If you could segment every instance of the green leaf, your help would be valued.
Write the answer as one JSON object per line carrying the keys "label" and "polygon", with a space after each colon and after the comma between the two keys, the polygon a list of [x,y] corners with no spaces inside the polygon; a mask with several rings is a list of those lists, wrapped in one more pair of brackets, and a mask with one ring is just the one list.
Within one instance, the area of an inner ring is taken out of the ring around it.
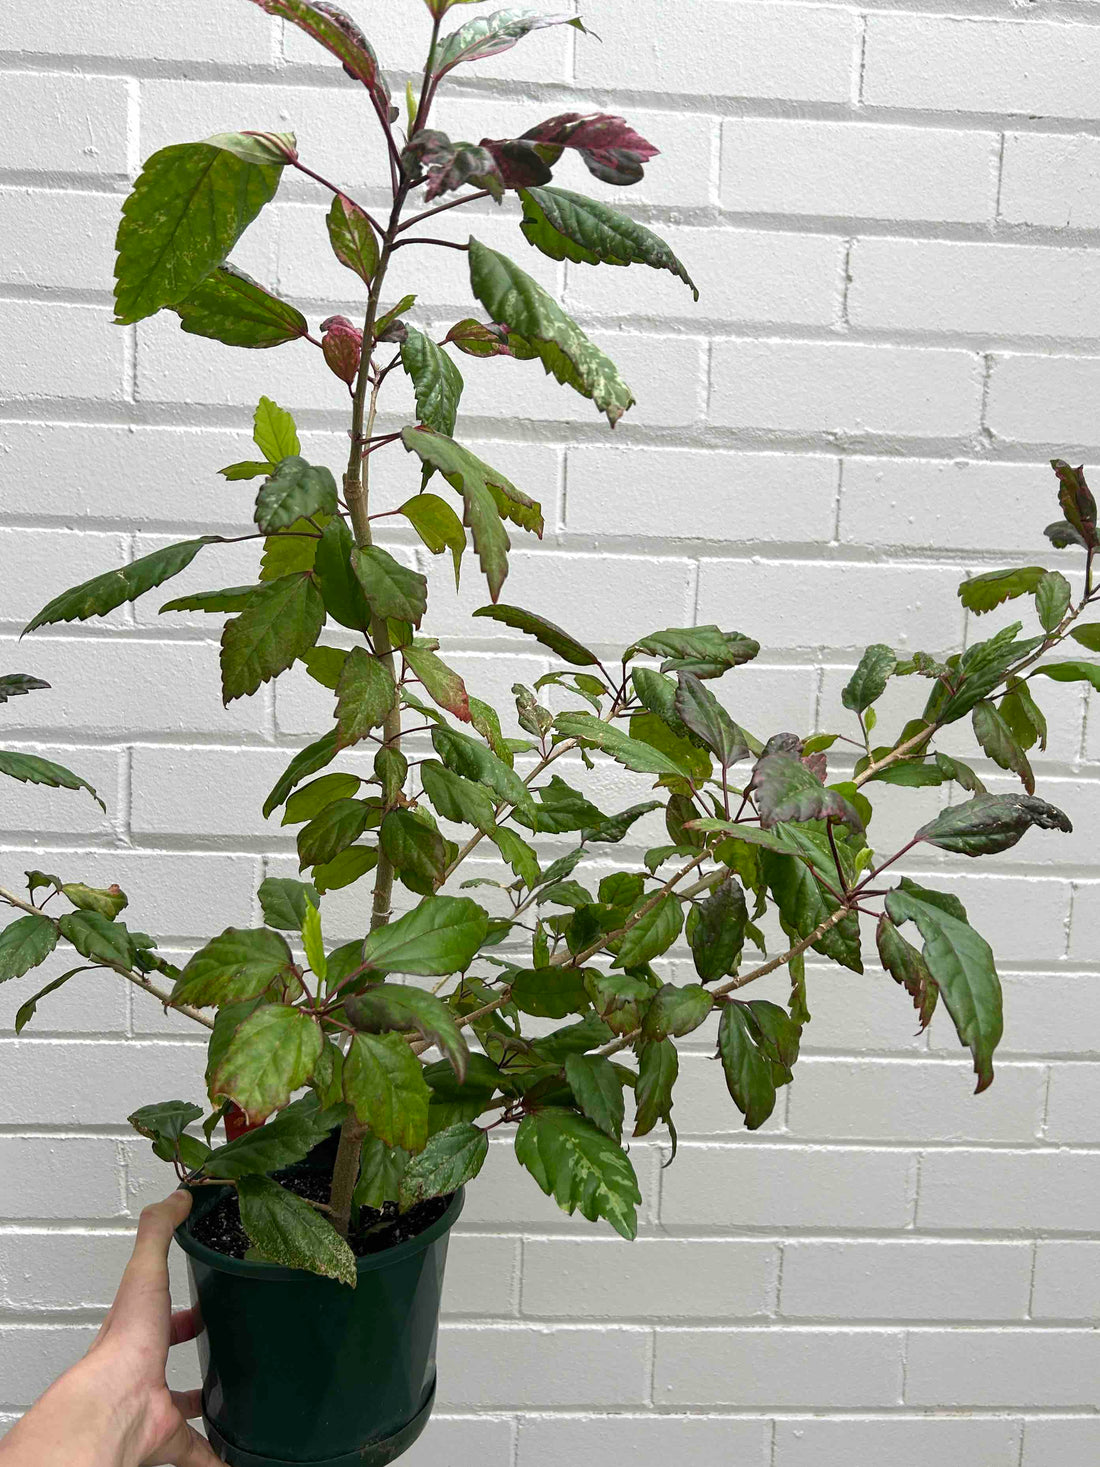
{"label": "green leaf", "polygon": [[409,326],[400,352],[402,367],[413,383],[418,421],[437,432],[449,436],[453,434],[463,387],[462,375],[445,350],[417,328]]}
{"label": "green leaf", "polygon": [[437,977],[466,970],[488,934],[489,919],[484,910],[469,898],[429,896],[410,912],[369,934],[363,945],[363,959],[366,969],[380,973],[394,972]]}
{"label": "green leaf", "polygon": [[408,500],[397,510],[408,519],[423,543],[433,555],[441,554],[447,549],[451,550],[454,565],[456,590],[459,586],[461,559],[466,546],[465,530],[455,511],[444,500],[433,494],[422,492]]}
{"label": "green leaf", "polygon": [[415,987],[381,982],[347,999],[344,1007],[352,1025],[361,1032],[379,1033],[389,1030],[418,1033],[446,1057],[460,1082],[464,1081],[470,1051],[449,1007],[440,999]]}
{"label": "green leaf", "polygon": [[616,1068],[607,1058],[596,1055],[568,1055],[565,1062],[566,1078],[578,1106],[586,1117],[617,1143],[621,1141],[625,1108],[621,1078]]}
{"label": "green leaf", "polygon": [[255,349],[271,348],[307,336],[309,329],[307,320],[296,308],[270,293],[245,273],[227,263],[219,266],[197,284],[185,298],[170,305],[179,317],[182,331],[233,346]]}
{"label": "green leaf", "polygon": [[258,893],[265,922],[271,927],[294,932],[300,931],[306,914],[306,903],[310,902],[316,905],[319,899],[316,889],[310,884],[291,879],[267,877],[259,886]]}
{"label": "green leaf", "polygon": [[938,681],[934,687],[925,709],[924,720],[935,718],[941,722],[953,722],[962,717],[995,688],[1013,668],[1023,662],[1042,646],[1045,638],[1040,637],[1015,640],[1022,625],[1017,622],[1003,629],[991,639],[968,648],[953,671],[952,680],[961,684],[953,695]]}
{"label": "green leaf", "polygon": [[1097,623],[1071,629],[1069,635],[1087,650],[1093,652],[1100,652],[1100,623]]}
{"label": "green leaf", "polygon": [[614,966],[628,969],[640,966],[665,952],[680,934],[683,924],[683,913],[679,899],[669,892],[648,913],[638,919],[622,939]]}
{"label": "green leaf", "polygon": [[200,282],[227,258],[229,251],[278,188],[284,163],[281,157],[268,161],[247,161],[215,140],[169,146],[150,156],[123,206],[117,237],[115,304],[117,323],[130,324],[186,299]]}
{"label": "green leaf", "polygon": [[654,810],[661,808],[661,801],[655,800],[632,806],[616,815],[602,820],[592,826],[582,830],[582,839],[587,843],[619,843],[637,821]]}
{"label": "green leaf", "polygon": [[669,271],[690,287],[697,302],[699,292],[684,267],[664,240],[636,221],[600,201],[554,187],[536,187],[519,191],[524,217],[521,228],[528,242],[552,259],[596,265],[602,263],[618,266],[644,264],[656,269]]}
{"label": "green leaf", "polygon": [[760,651],[760,644],[738,632],[723,633],[715,624],[688,628],[671,628],[648,635],[632,645],[624,654],[625,662],[641,651],[664,659],[659,670],[663,673],[688,671],[703,679],[719,677],[727,670],[753,660]]}
{"label": "green leaf", "polygon": [[314,903],[307,897],[305,914],[301,927],[301,936],[306,959],[310,969],[324,984],[327,975],[327,962],[325,954],[320,916]]}
{"label": "green leaf", "polygon": [[904,877],[899,887],[888,894],[885,907],[890,918],[898,924],[911,919],[917,926],[923,940],[922,958],[943,996],[962,1043],[971,1049],[978,1081],[977,1094],[993,1083],[992,1057],[1003,1031],[1001,990],[990,947],[968,923],[964,907],[957,899],[921,886]]}
{"label": "green leaf", "polygon": [[259,477],[266,477],[274,471],[276,465],[270,462],[252,461],[241,461],[218,470],[228,481],[250,480]]}
{"label": "green leaf", "polygon": [[261,564],[260,581],[262,585],[299,572],[313,571],[320,543],[313,521],[303,518],[294,520],[289,530],[272,534],[265,539]]}
{"label": "green leaf", "polygon": [[263,806],[263,814],[266,819],[283,803],[298,783],[331,762],[336,753],[336,731],[333,729],[300,751],[291,761],[269,794]]}
{"label": "green leaf", "polygon": [[329,891],[341,889],[352,884],[377,865],[378,855],[376,848],[363,846],[352,846],[340,852],[332,861],[314,866],[312,874],[319,893],[323,894]]}
{"label": "green leaf", "polygon": [[419,1062],[406,1041],[397,1033],[372,1034],[355,1033],[344,1062],[344,1096],[356,1114],[387,1146],[400,1146],[411,1153],[422,1150],[428,1139],[428,1110],[431,1094]]}
{"label": "green leaf", "polygon": [[391,618],[419,625],[427,606],[427,583],[424,576],[403,566],[384,550],[376,546],[354,547],[351,556],[351,564],[373,614],[382,619]]}
{"label": "green leaf", "polygon": [[1029,794],[1033,794],[1035,786],[1034,775],[1024,750],[1018,745],[1008,724],[992,702],[984,701],[978,703],[973,710],[972,719],[975,736],[985,753],[1000,767],[1017,773]]}
{"label": "green leaf", "polygon": [[469,736],[447,727],[435,727],[431,734],[432,743],[441,760],[457,774],[484,785],[495,793],[499,801],[505,802],[534,819],[536,808],[532,794],[518,774],[488,748]]}
{"label": "green leaf", "polygon": [[44,690],[49,689],[50,685],[42,680],[23,674],[0,675],[0,703],[6,702],[10,697],[24,695],[36,690]]}
{"label": "green leaf", "polygon": [[160,607],[160,613],[195,610],[206,613],[239,612],[260,588],[254,585],[249,585],[197,593],[174,599]]}
{"label": "green leaf", "polygon": [[356,794],[362,782],[360,777],[340,772],[326,775],[312,781],[289,797],[281,824],[289,825],[308,821],[337,799],[348,798]]}
{"label": "green leaf", "polygon": [[364,739],[374,728],[382,726],[395,704],[396,692],[393,677],[386,666],[363,647],[354,647],[347,657],[336,690],[337,747],[342,749]]}
{"label": "green leaf", "polygon": [[126,927],[109,919],[98,912],[77,910],[63,915],[58,924],[60,932],[77,950],[81,955],[95,962],[129,967],[133,956],[133,947]]}
{"label": "green leaf", "polygon": [[405,809],[394,809],[386,814],[379,833],[380,850],[393,865],[403,883],[411,890],[421,895],[430,895],[442,883],[448,859],[447,846],[440,832],[417,815]]}
{"label": "green leaf", "polygon": [[310,1079],[325,1042],[319,1025],[302,1010],[283,1003],[262,1005],[254,1010],[236,1030],[210,1077],[210,1100],[231,1099],[244,1111],[250,1123],[254,1124],[287,1105],[292,1094]]}
{"label": "green leaf", "polygon": [[[14,1031],[17,1037],[36,1014],[38,1004],[43,998],[60,988],[74,976],[82,972],[93,971],[92,967],[81,966],[70,970],[47,984],[19,1007],[16,1013]],[[0,962],[3,955],[2,937],[0,939]]]}
{"label": "green leaf", "polygon": [[336,515],[324,528],[320,539],[316,544],[314,567],[321,586],[321,591],[327,613],[342,625],[356,631],[369,631],[371,612],[362,588],[352,568],[353,538],[342,515]]}
{"label": "green leaf", "polygon": [[50,623],[89,619],[93,616],[105,615],[119,605],[136,599],[147,591],[182,572],[205,545],[216,541],[221,537],[209,535],[159,549],[116,570],[105,573],[62,593],[47,604],[26,626],[25,634]]}
{"label": "green leaf", "polygon": [[958,589],[958,595],[964,606],[978,614],[983,614],[1011,599],[1035,592],[1040,582],[1047,573],[1042,566],[1030,566],[984,573],[962,583]]}
{"label": "green leaf", "polygon": [[1069,608],[1072,596],[1071,584],[1059,572],[1047,572],[1040,581],[1035,591],[1036,609],[1041,625],[1048,632],[1053,632],[1058,627]]}
{"label": "green leaf", "polygon": [[297,978],[289,945],[279,933],[266,929],[239,929],[230,927],[194,954],[181,972],[173,990],[173,1005],[185,1004],[201,1007],[239,1002],[265,993],[276,985],[283,986]]}
{"label": "green leaf", "polygon": [[[828,852],[817,847],[809,835],[799,841],[797,827],[788,827],[783,831],[787,850],[797,850],[797,855],[780,855],[766,848],[762,857],[764,876],[785,924],[800,937],[807,936],[838,909],[836,901],[825,893],[814,875],[815,870],[833,885],[836,880],[836,872]],[[849,912],[813,945],[815,950],[857,973],[863,972],[860,944],[858,914]],[[737,827],[738,838],[761,845],[748,833],[753,827]]]}
{"label": "green leaf", "polygon": [[919,951],[904,939],[894,924],[884,912],[880,917],[876,931],[876,942],[882,967],[909,993],[919,1017],[921,1033],[928,1026],[937,1004],[939,990]]}
{"label": "green leaf", "polygon": [[916,837],[942,849],[971,856],[996,854],[1013,847],[1032,826],[1069,832],[1073,827],[1068,817],[1060,810],[1035,796],[1010,794],[1002,795],[981,794],[962,804],[948,807],[919,829]]}
{"label": "green leaf", "polygon": [[494,601],[498,595],[508,572],[507,553],[511,543],[502,522],[506,517],[542,536],[543,522],[539,506],[515,488],[507,478],[449,437],[426,426],[404,428],[402,440],[406,450],[418,456],[426,468],[438,470],[446,481],[462,496],[464,503],[463,523],[471,529],[474,547]]}
{"label": "green leaf", "polygon": [[493,801],[486,790],[480,785],[466,779],[434,761],[426,761],[419,766],[425,793],[436,811],[442,818],[456,822],[473,824],[484,833],[492,835],[495,830]]}
{"label": "green leaf", "polygon": [[254,414],[254,440],[260,451],[271,464],[275,465],[285,458],[299,455],[301,447],[293,418],[290,413],[265,396],[261,396]]}
{"label": "green leaf", "polygon": [[203,1112],[200,1106],[187,1102],[172,1100],[142,1107],[127,1117],[128,1122],[140,1135],[154,1141],[163,1139],[174,1142],[182,1135],[188,1125],[202,1118]]}
{"label": "green leaf", "polygon": [[619,729],[588,713],[563,713],[555,719],[555,726],[563,735],[603,749],[615,761],[636,772],[685,776],[686,771],[681,765],[650,745],[625,734]]}
{"label": "green leaf", "polygon": [[743,948],[748,917],[745,895],[740,885],[730,877],[725,880],[694,908],[694,917],[688,920],[688,935],[696,971],[705,984],[736,972]]}
{"label": "green leaf", "polygon": [[[712,760],[708,749],[700,747],[700,741],[676,718],[681,733],[677,733],[663,717],[646,711],[632,714],[629,723],[630,737],[641,742],[672,762],[678,767],[681,778],[700,786],[710,779],[712,772]],[[684,822],[676,817],[676,811],[687,811],[686,796],[682,795],[679,802],[669,802],[666,827],[674,840],[681,843],[681,832],[673,827]]]}
{"label": "green leaf", "polygon": [[523,1117],[515,1137],[516,1157],[531,1173],[544,1193],[553,1197],[562,1210],[570,1214],[579,1209],[590,1222],[603,1216],[622,1237],[632,1240],[637,1232],[636,1205],[642,1201],[633,1167],[624,1151],[591,1122],[569,1110],[549,1107]]}
{"label": "green leaf", "polygon": [[450,1126],[432,1136],[423,1150],[409,1162],[400,1180],[400,1200],[402,1208],[408,1208],[427,1199],[452,1193],[478,1175],[488,1154],[488,1138],[483,1130],[468,1122]]}
{"label": "green leaf", "polygon": [[94,888],[82,883],[67,883],[62,886],[61,891],[73,905],[79,909],[97,912],[109,920],[116,918],[128,905],[128,899],[116,883],[108,888]]}
{"label": "green leaf", "polygon": [[369,285],[376,271],[379,259],[379,250],[377,238],[365,212],[343,194],[336,193],[326,219],[330,244],[337,259]]}
{"label": "green leaf", "polygon": [[389,119],[391,107],[389,90],[379,69],[378,60],[367,38],[353,20],[340,8],[331,4],[312,3],[308,0],[255,0],[268,14],[284,18],[297,26],[339,60],[346,74],[366,87],[380,118]]}
{"label": "green leaf", "polygon": [[722,767],[727,769],[733,764],[749,756],[750,750],[742,731],[733,721],[714,695],[695,674],[681,671],[678,677],[678,685],[674,703],[675,713],[682,724],[700,739],[714,753]]}
{"label": "green leaf", "polygon": [[526,887],[533,890],[538,884],[541,874],[538,859],[534,850],[518,834],[506,827],[498,827],[490,832],[490,837],[515,874]]}
{"label": "green leaf", "polygon": [[323,644],[317,644],[306,652],[301,659],[310,677],[322,686],[335,691],[349,653],[342,649]]}
{"label": "green leaf", "polygon": [[763,828],[769,830],[784,822],[802,822],[831,819],[839,820],[855,831],[863,830],[863,821],[852,803],[836,790],[825,787],[822,782],[801,760],[798,755],[780,750],[763,756],[755,767],[748,788],[754,793]]}
{"label": "green leaf", "polygon": [[492,14],[473,18],[438,43],[432,54],[431,62],[434,78],[439,79],[459,64],[488,58],[508,50],[532,30],[560,24],[580,25],[579,21],[567,15],[539,16],[527,11],[502,9]]}
{"label": "green leaf", "polygon": [[1086,681],[1095,689],[1100,690],[1100,666],[1079,661],[1067,661],[1054,664],[1049,664],[1035,668],[1030,676],[1044,676],[1060,682]]}
{"label": "green leaf", "polygon": [[493,321],[506,325],[532,348],[550,374],[592,400],[613,427],[634,402],[633,394],[610,359],[593,344],[577,324],[565,314],[549,294],[511,260],[471,237],[468,245],[472,290]]}
{"label": "green leaf", "polygon": [[28,914],[9,924],[0,934],[0,982],[19,977],[40,964],[50,955],[58,941],[58,932],[53,922],[43,916]]}
{"label": "green leaf", "polygon": [[703,1023],[712,1010],[713,1000],[710,993],[699,984],[677,986],[667,982],[657,992],[647,1010],[643,1026],[643,1039],[654,1042],[691,1033]]}
{"label": "green leaf", "polygon": [[772,1058],[760,1047],[764,1036],[748,1005],[733,1000],[722,1011],[719,1025],[718,1046],[728,1089],[737,1107],[744,1116],[747,1129],[756,1130],[772,1115],[776,1100],[776,1082]]}
{"label": "green leaf", "polygon": [[237,698],[253,694],[261,684],[276,677],[315,644],[324,624],[325,613],[321,595],[311,573],[302,572],[270,581],[254,598],[240,615],[227,622],[222,632],[221,659],[223,701],[227,704]]}
{"label": "green leaf", "polygon": [[327,1138],[339,1118],[339,1110],[321,1108],[316,1095],[310,1094],[287,1106],[265,1124],[214,1150],[202,1167],[206,1176],[234,1180],[247,1175],[275,1172],[305,1158],[313,1148]]}
{"label": "green leaf", "polygon": [[524,970],[512,976],[510,984],[512,1000],[521,1012],[537,1017],[560,1019],[571,1013],[584,1013],[590,1002],[583,974],[576,969],[556,966]]}
{"label": "green leaf", "polygon": [[486,617],[529,634],[563,660],[575,666],[588,666],[599,665],[598,657],[557,625],[521,608],[506,605],[480,607],[472,614],[476,617]]}
{"label": "green leaf", "polygon": [[866,649],[860,662],[841,695],[843,705],[852,711],[861,714],[881,696],[897,666],[898,659],[894,650],[883,644],[873,644]]}
{"label": "green leaf", "polygon": [[406,663],[423,685],[428,694],[437,705],[466,723],[470,721],[469,699],[463,679],[429,648],[414,645],[402,648],[402,655]]}
{"label": "green leaf", "polygon": [[356,1262],[350,1248],[327,1219],[304,1200],[265,1176],[247,1175],[238,1179],[237,1190],[242,1225],[252,1243],[265,1259],[285,1267],[300,1269],[332,1278],[353,1288],[356,1284]]}
{"label": "green leaf", "polygon": [[410,1161],[409,1155],[402,1147],[390,1148],[377,1137],[369,1132],[364,1138],[361,1155],[360,1172],[353,1195],[353,1206],[358,1207],[366,1206],[381,1210],[387,1202],[399,1203],[401,1178]]}
{"label": "green leaf", "polygon": [[333,516],[337,509],[337,487],[331,471],[324,467],[313,466],[297,454],[280,461],[260,490],[257,498],[254,519],[259,528],[267,534],[292,527],[298,520],[320,513]]}
{"label": "green leaf", "polygon": [[369,811],[363,801],[355,799],[339,799],[328,804],[299,832],[297,840],[300,868],[328,863],[357,840],[366,828]]}
{"label": "green leaf", "polygon": [[678,1054],[673,1041],[666,1039],[661,1041],[643,1044],[640,1048],[638,1074],[635,1093],[636,1107],[634,1137],[641,1137],[651,1132],[661,1119],[670,1124],[673,1088],[678,1075]]}
{"label": "green leaf", "polygon": [[107,806],[89,783],[54,761],[12,750],[0,750],[0,772],[20,782],[74,790],[86,789],[105,812]]}

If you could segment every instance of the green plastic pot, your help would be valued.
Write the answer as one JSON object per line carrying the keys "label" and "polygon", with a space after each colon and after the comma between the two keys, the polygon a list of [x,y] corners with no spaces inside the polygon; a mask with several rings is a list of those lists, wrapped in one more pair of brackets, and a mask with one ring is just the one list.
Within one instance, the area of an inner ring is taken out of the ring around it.
{"label": "green plastic pot", "polygon": [[[196,1241],[185,1222],[175,1235],[188,1257],[192,1301],[199,1306],[203,1326],[198,1342],[203,1378],[203,1417],[212,1446],[231,1467],[368,1467],[393,1461],[410,1447],[427,1425],[434,1399],[436,1338],[449,1231],[462,1211],[464,1192],[455,1192],[445,1212],[419,1236],[357,1261],[357,1289],[303,1271],[227,1257]],[[196,1194],[192,1217],[198,1218],[215,1205],[226,1189],[209,1187]]]}

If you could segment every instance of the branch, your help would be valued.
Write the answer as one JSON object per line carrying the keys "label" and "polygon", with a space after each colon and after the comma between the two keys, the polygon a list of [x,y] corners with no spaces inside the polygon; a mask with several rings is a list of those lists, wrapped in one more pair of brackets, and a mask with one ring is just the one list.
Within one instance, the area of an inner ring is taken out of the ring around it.
{"label": "branch", "polygon": [[401,233],[419,223],[442,212],[491,196],[491,191],[486,189],[465,195],[417,214],[400,225],[397,232]]}
{"label": "branch", "polygon": [[[146,975],[137,973],[120,964],[109,962],[102,962],[98,965],[112,970],[154,998],[166,1008],[171,1006],[178,1012],[211,1030],[214,1026],[213,1021],[198,1010],[188,1005],[172,1005],[172,995],[152,983]],[[48,914],[3,888],[0,888],[0,900],[31,915],[44,917],[59,931],[59,922]]]}

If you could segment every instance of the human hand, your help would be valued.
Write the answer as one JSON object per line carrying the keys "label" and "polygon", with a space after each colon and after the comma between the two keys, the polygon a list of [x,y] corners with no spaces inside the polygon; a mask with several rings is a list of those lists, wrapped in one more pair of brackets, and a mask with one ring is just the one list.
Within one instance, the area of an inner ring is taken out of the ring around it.
{"label": "human hand", "polygon": [[218,1467],[219,1458],[188,1422],[201,1412],[201,1391],[171,1392],[164,1377],[170,1346],[192,1339],[201,1327],[193,1309],[171,1311],[167,1255],[173,1232],[189,1213],[192,1194],[178,1189],[168,1198],[142,1211],[135,1247],[110,1310],[86,1356],[60,1378],[0,1444],[0,1467],[166,1467]]}

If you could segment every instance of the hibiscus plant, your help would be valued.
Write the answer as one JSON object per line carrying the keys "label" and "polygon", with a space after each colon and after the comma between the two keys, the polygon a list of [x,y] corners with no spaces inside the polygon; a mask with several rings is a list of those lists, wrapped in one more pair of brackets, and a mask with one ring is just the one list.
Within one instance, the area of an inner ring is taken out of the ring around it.
{"label": "hibiscus plant", "polygon": [[[613,659],[573,606],[556,622],[502,601],[512,527],[540,536],[540,504],[455,437],[465,371],[490,375],[501,394],[521,392],[538,364],[616,425],[634,399],[616,366],[519,263],[475,237],[424,237],[422,221],[479,199],[514,205],[517,242],[560,262],[667,270],[695,290],[670,246],[623,212],[555,181],[582,165],[606,184],[632,185],[658,151],[618,116],[559,114],[512,138],[459,142],[435,127],[439,89],[451,71],[509,48],[537,29],[581,20],[506,10],[441,27],[455,0],[427,0],[432,30],[422,78],[395,103],[369,42],[348,15],[318,0],[251,0],[333,52],[375,116],[393,201],[374,213],[301,161],[294,135],[243,131],[165,147],[148,159],[123,207],[117,242],[117,322],[128,324],[171,309],[185,331],[236,347],[312,350],[349,396],[349,457],[341,476],[304,458],[291,412],[262,396],[254,416],[255,451],[222,471],[232,486],[258,479],[253,518],[260,561],[255,583],[182,596],[162,608],[224,615],[220,661],[224,702],[247,696],[298,663],[335,698],[332,726],[293,756],[263,808],[296,828],[301,880],[266,878],[259,891],[265,926],[226,929],[176,969],[151,938],[124,923],[125,894],[30,871],[26,898],[4,887],[0,899],[22,912],[0,935],[0,980],[22,975],[67,943],[84,969],[108,969],[209,1030],[208,1113],[181,1101],[154,1102],[129,1118],[183,1178],[236,1186],[243,1224],[259,1255],[354,1283],[349,1227],[364,1207],[408,1207],[471,1182],[486,1159],[489,1131],[513,1135],[516,1159],[561,1206],[634,1237],[639,1193],[628,1141],[672,1124],[679,1038],[713,1022],[725,1085],[750,1130],[764,1124],[792,1075],[810,1013],[805,965],[809,952],[860,973],[872,931],[883,969],[909,994],[926,1026],[940,998],[986,1089],[1003,1023],[994,956],[955,895],[901,875],[904,858],[927,847],[969,858],[1006,851],[1033,826],[1069,831],[1067,816],[1036,796],[1027,751],[1047,738],[1036,680],[1100,682],[1096,662],[1048,659],[1066,639],[1100,652],[1100,622],[1076,624],[1093,603],[1098,514],[1081,470],[1055,462],[1062,518],[1046,531],[1054,546],[1083,553],[1078,583],[1040,565],[977,575],[958,594],[976,616],[1016,597],[1035,626],[1018,621],[950,656],[869,646],[842,694],[844,732],[749,732],[750,717],[752,637],[720,626],[645,628]],[[456,581],[472,547],[490,598],[477,615],[529,635],[553,660],[553,671],[515,692],[519,739],[446,663],[426,628],[428,580],[374,541],[387,516],[403,518],[431,554],[452,557]],[[229,263],[227,253],[276,192],[289,167],[328,193],[327,241],[365,303],[318,326]],[[55,597],[27,628],[100,616],[164,583],[225,539],[212,533],[152,553]],[[399,249],[464,251],[480,315],[430,328],[413,322],[414,298],[389,299],[386,274]],[[884,785],[950,786],[947,804],[898,851],[873,849],[871,794]],[[609,814],[560,775],[567,753],[576,765],[611,759],[646,780],[648,799]],[[273,1177],[340,1128],[329,1203],[308,1202]],[[989,794],[972,766],[935,748],[938,734],[966,719],[987,758],[1020,779],[1021,792]],[[874,706],[894,679],[924,679],[924,711],[882,738]],[[333,948],[323,938],[326,893],[362,889],[362,936]],[[382,389],[395,372],[411,380],[417,415],[398,431],[376,431]],[[84,782],[43,760],[4,753],[0,773],[75,789]],[[399,504],[386,494],[385,456],[405,453],[422,469],[420,491]],[[786,1006],[740,991],[781,968],[790,976]],[[647,844],[662,820],[661,842],[594,882],[590,863]],[[660,960],[682,939],[696,981],[666,982]],[[499,879],[465,880],[473,851],[499,858]],[[347,749],[373,750],[370,778],[339,767]],[[565,852],[549,860],[541,837],[568,837]],[[33,678],[0,682],[3,695],[29,690]],[[30,1021],[41,993],[19,1010],[17,1030]],[[211,1147],[222,1118],[231,1139]]]}

